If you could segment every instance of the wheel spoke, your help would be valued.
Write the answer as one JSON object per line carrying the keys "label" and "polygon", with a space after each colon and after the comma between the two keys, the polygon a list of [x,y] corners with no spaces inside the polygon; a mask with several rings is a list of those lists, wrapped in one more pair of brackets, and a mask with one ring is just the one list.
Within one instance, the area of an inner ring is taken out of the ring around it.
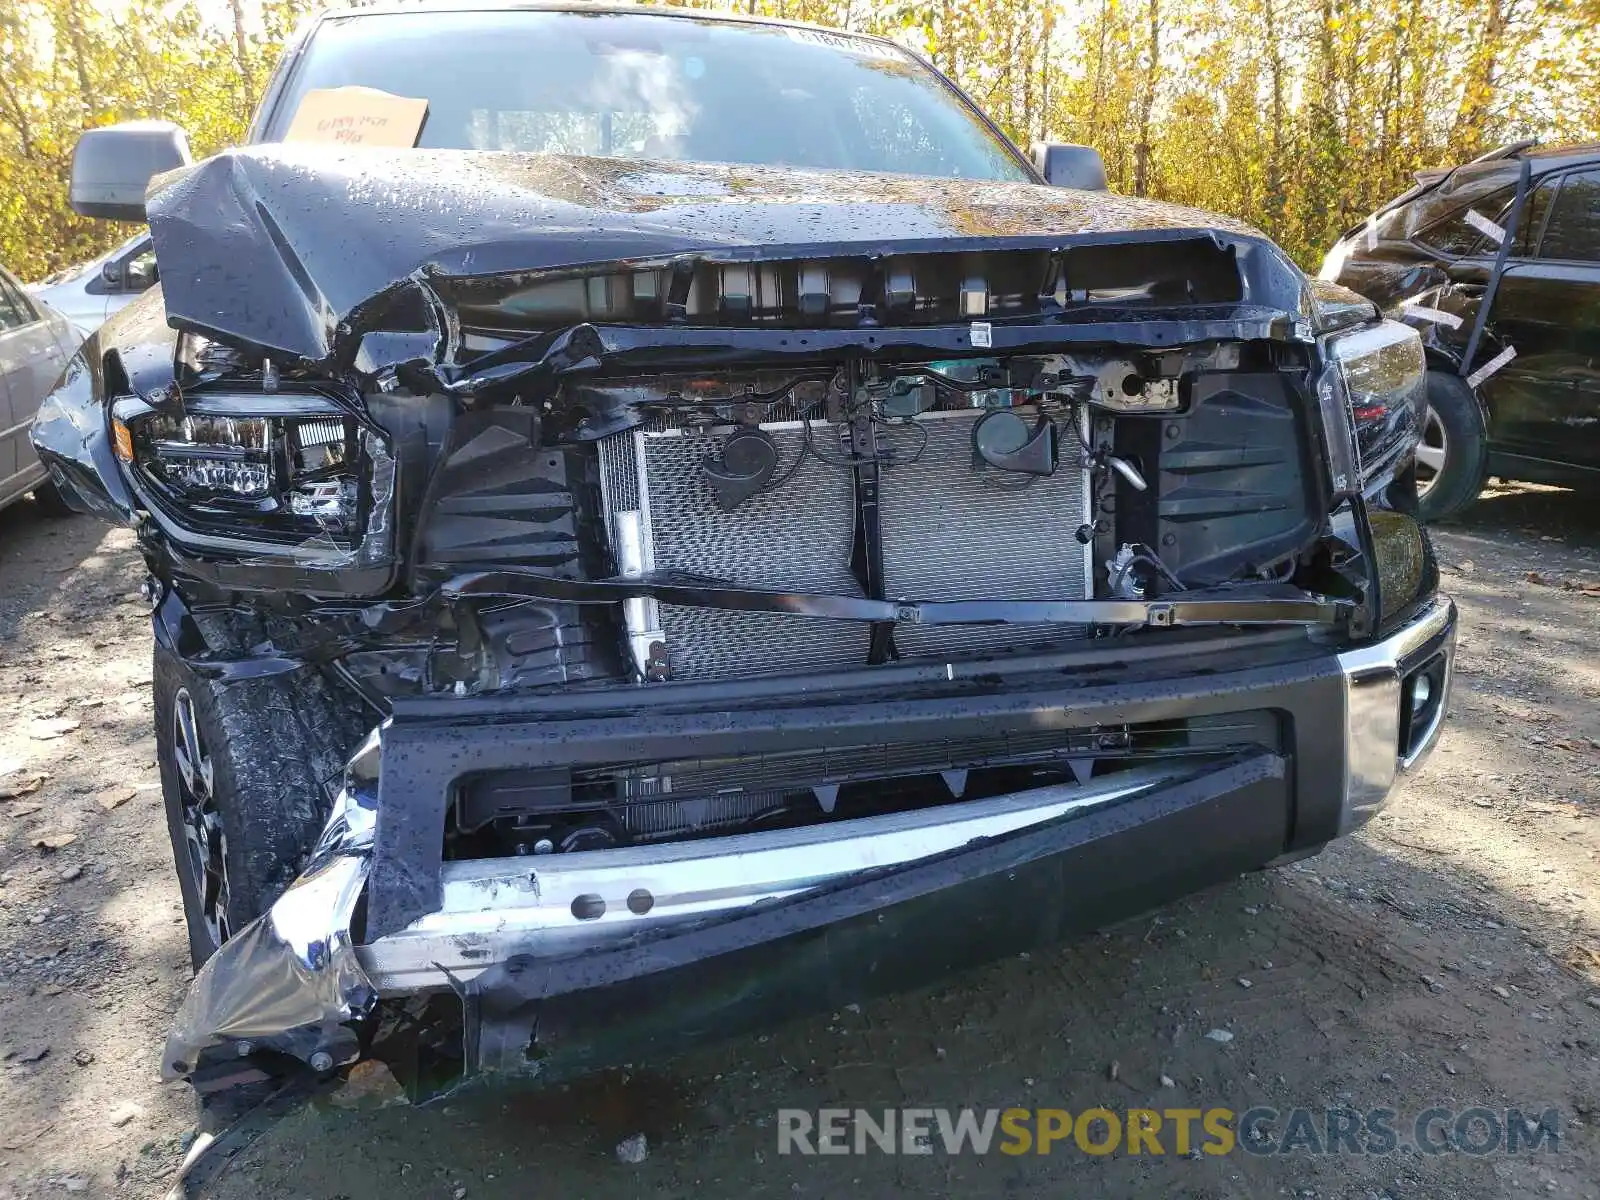
{"label": "wheel spoke", "polygon": [[186,690],[180,690],[175,700],[174,711],[174,750],[185,785],[193,792],[198,786],[208,786],[209,781],[201,782],[204,756],[200,741],[192,699]]}
{"label": "wheel spoke", "polygon": [[1444,469],[1446,455],[1443,447],[1423,444],[1418,446],[1415,453],[1418,463],[1437,473]]}
{"label": "wheel spoke", "polygon": [[199,883],[203,884],[207,871],[209,852],[207,844],[186,813],[184,828],[185,844],[192,876]]}
{"label": "wheel spoke", "polygon": [[195,764],[184,731],[185,724],[180,713],[175,713],[174,720],[173,758],[183,787],[186,792],[192,794],[195,786]]}
{"label": "wheel spoke", "polygon": [[201,735],[193,700],[187,689],[180,688],[174,697],[171,752],[178,775],[185,848],[195,895],[200,909],[199,918],[214,945],[220,946],[231,935],[230,901],[225,830],[215,800],[213,763]]}
{"label": "wheel spoke", "polygon": [[1419,498],[1428,495],[1439,482],[1445,470],[1449,454],[1449,439],[1444,426],[1437,412],[1430,406],[1427,411],[1421,439],[1415,451],[1417,469],[1417,490]]}

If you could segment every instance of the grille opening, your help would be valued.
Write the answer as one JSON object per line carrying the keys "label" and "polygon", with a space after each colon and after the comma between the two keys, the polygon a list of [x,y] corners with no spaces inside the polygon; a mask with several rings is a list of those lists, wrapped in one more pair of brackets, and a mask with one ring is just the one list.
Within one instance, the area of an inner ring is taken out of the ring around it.
{"label": "grille opening", "polygon": [[988,737],[954,736],[938,742],[887,743],[657,762],[533,768],[480,774],[459,780],[448,815],[443,853],[446,860],[536,855],[688,840],[864,818],[998,796],[1048,786],[1079,783],[1158,760],[1180,758],[1199,765],[1249,749],[1279,745],[1278,719],[1266,711],[1186,721],[1068,731],[1027,731]]}
{"label": "grille opening", "polygon": [[[851,328],[869,311],[874,322],[890,326],[925,325],[993,316],[1014,317],[1057,312],[1063,304],[1110,303],[1120,306],[1236,303],[1243,298],[1244,283],[1235,248],[1207,235],[1074,246],[1062,253],[1040,247],[862,256],[721,261],[709,254],[691,263],[551,271],[534,275],[445,279],[436,284],[470,330],[510,337],[529,328],[552,328],[578,321],[666,324],[680,319],[692,326],[780,326],[786,328]],[[687,287],[672,304],[675,269],[688,268]]]}
{"label": "grille opening", "polygon": [[[720,431],[692,429],[637,430],[603,439],[599,445],[603,497],[614,548],[619,513],[637,513],[647,548],[647,569],[680,572],[762,588],[851,596],[862,594],[851,564],[857,523],[855,491],[850,471],[813,453],[803,454],[807,431],[798,421],[761,424],[777,449],[783,483],[725,511],[700,476],[701,463],[721,447]],[[879,512],[886,597],[920,600],[1084,599],[1092,594],[1091,550],[1074,535],[1089,517],[1088,472],[1065,465],[1048,477],[1019,482],[973,466],[972,429],[984,410],[969,408],[919,417],[920,446],[881,470]],[[871,629],[858,622],[661,605],[659,625],[671,679],[679,680],[745,678],[866,665]],[[905,627],[894,632],[899,657],[960,659],[1039,650],[1085,634],[1086,627],[1041,626]],[[814,424],[812,439],[828,436],[831,426]]]}

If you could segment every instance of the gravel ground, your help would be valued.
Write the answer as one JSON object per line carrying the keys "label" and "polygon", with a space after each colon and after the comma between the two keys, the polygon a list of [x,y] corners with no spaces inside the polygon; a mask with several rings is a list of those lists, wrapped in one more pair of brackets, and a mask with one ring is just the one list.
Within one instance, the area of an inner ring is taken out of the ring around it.
{"label": "gravel ground", "polygon": [[[287,1118],[239,1159],[217,1190],[224,1197],[706,1196],[1060,1194],[1082,1190],[1192,1197],[1600,1197],[1600,727],[1600,538],[1590,501],[1551,489],[1503,488],[1437,539],[1464,621],[1459,679],[1445,742],[1404,798],[1358,837],[1302,864],[1241,879],[1094,937],[976,972],[934,990],[865,1003],[662,1063],[543,1093],[483,1092],[422,1111],[366,1098],[313,1105]],[[149,636],[129,534],[82,518],[52,523],[24,504],[0,513],[0,1197],[160,1193],[185,1148],[194,1110],[186,1090],[158,1083],[157,1054],[189,975],[150,738]],[[778,1108],[939,1106],[1316,1108],[1397,1109],[1401,1133],[1427,1107],[1560,1110],[1561,1151],[1517,1155],[1086,1155],[1069,1144],[1049,1156],[779,1157],[774,1125]]]}

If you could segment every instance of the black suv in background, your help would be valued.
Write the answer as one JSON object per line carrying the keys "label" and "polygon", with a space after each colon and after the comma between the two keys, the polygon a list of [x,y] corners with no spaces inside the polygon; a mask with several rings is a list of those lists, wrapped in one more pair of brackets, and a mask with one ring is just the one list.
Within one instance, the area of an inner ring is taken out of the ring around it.
{"label": "black suv in background", "polygon": [[1428,353],[1430,414],[1417,461],[1422,515],[1435,520],[1457,514],[1476,498],[1487,475],[1574,487],[1600,484],[1600,145],[1547,150],[1521,142],[1451,170],[1418,173],[1418,184],[1347,233],[1328,253],[1320,275],[1362,293],[1422,332]]}

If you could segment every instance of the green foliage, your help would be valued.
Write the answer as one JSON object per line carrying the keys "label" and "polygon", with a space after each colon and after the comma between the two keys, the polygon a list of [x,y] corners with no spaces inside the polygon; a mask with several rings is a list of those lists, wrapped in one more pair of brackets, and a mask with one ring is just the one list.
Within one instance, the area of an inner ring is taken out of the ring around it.
{"label": "green foliage", "polygon": [[[1600,0],[975,0],[694,0],[691,5],[804,20],[887,35],[923,53],[960,83],[1022,147],[1045,138],[1088,143],[1103,152],[1113,187],[1227,213],[1255,223],[1309,267],[1341,231],[1409,184],[1412,171],[1461,160],[1521,136],[1574,140],[1600,137]],[[25,278],[35,278],[100,253],[133,230],[76,217],[64,203],[72,145],[82,129],[143,115],[184,124],[197,155],[240,141],[284,39],[314,6],[305,0],[235,0],[202,11],[192,0],[131,0],[114,14],[87,0],[14,0],[0,9],[0,259]]]}

